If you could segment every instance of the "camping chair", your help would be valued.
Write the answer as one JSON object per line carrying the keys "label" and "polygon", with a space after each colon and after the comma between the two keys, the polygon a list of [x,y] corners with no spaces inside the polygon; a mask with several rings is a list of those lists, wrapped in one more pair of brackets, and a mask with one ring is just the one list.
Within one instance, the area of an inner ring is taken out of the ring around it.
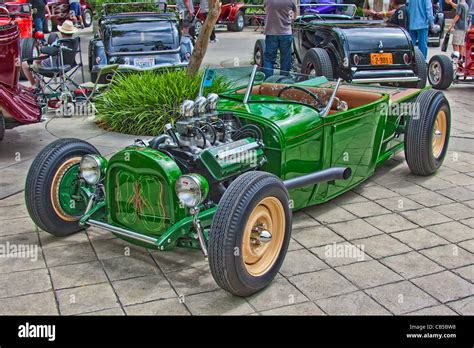
{"label": "camping chair", "polygon": [[[82,103],[86,104],[91,103],[95,111],[97,111],[95,107],[92,102],[94,95],[97,94],[106,88],[111,84],[119,66],[118,64],[113,64],[109,65],[105,65],[101,67],[98,73],[95,81],[86,82],[79,85],[81,90],[86,90],[90,91]],[[104,75],[107,83],[98,83]]]}
{"label": "camping chair", "polygon": [[[57,40],[53,45],[41,48],[41,52],[47,56],[34,58],[34,60],[52,59],[51,67],[40,67],[36,70],[32,70],[34,75],[41,80],[40,88],[44,98],[48,100],[57,97],[69,96],[74,101],[73,93],[71,91],[79,88],[79,84],[74,80],[76,75],[80,70],[82,77],[82,82],[84,82],[84,75],[82,57],[80,45],[80,37],[73,38],[65,38]],[[79,56],[79,62],[76,60]]]}

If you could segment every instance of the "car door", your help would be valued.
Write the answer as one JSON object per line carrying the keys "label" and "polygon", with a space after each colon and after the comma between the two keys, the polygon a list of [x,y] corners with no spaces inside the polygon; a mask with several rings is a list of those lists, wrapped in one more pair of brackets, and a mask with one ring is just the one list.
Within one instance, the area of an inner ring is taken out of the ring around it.
{"label": "car door", "polygon": [[334,196],[358,184],[373,174],[383,135],[387,112],[384,106],[388,97],[384,97],[379,101],[357,107],[341,113],[330,114],[324,118],[324,139],[326,160],[325,167],[350,167],[352,170],[352,175],[350,179],[345,181],[339,180],[328,184],[326,195],[327,198]]}

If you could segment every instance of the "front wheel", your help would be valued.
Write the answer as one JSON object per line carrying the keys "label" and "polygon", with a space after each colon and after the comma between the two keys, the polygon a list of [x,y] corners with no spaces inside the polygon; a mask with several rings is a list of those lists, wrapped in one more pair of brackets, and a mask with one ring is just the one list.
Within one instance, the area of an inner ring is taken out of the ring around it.
{"label": "front wheel", "polygon": [[244,13],[243,12],[239,10],[236,14],[234,22],[228,25],[228,29],[229,31],[238,32],[243,31],[245,23]]}
{"label": "front wheel", "polygon": [[405,157],[408,165],[412,173],[419,175],[425,176],[433,174],[442,164],[447,152],[450,134],[451,118],[450,107],[448,101],[442,92],[433,90],[428,90],[422,92],[417,98],[415,102],[411,117],[408,120],[408,124],[406,128],[405,145]]}
{"label": "front wheel", "polygon": [[274,175],[263,172],[247,172],[235,179],[225,192],[220,202],[212,223],[209,235],[209,261],[212,274],[219,286],[235,295],[242,296],[248,296],[261,290],[271,282],[278,272],[284,260],[289,244],[292,226],[288,192],[282,181]]}
{"label": "front wheel", "polygon": [[429,63],[428,72],[428,77],[429,81],[433,88],[442,90],[446,89],[450,87],[453,81],[454,73],[453,64],[450,58],[444,55],[436,55],[431,58]]}
{"label": "front wheel", "polygon": [[56,236],[65,236],[79,231],[83,229],[77,222],[85,212],[88,201],[87,195],[81,187],[81,183],[78,176],[80,159],[87,154],[99,154],[98,150],[90,144],[78,139],[68,138],[57,140],[47,146],[37,155],[30,168],[27,176],[25,188],[25,201],[30,216],[36,225],[43,230]]}

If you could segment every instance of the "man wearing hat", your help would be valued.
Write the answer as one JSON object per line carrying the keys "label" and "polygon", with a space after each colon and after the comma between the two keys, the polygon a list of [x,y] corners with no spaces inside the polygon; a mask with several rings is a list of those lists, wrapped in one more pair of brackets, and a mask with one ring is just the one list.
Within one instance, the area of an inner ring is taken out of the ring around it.
{"label": "man wearing hat", "polygon": [[[61,38],[72,38],[74,33],[78,31],[71,20],[65,20],[62,25],[58,25],[57,28],[61,35]],[[58,65],[58,57],[50,57],[45,59],[39,60],[34,60],[31,69],[37,72],[41,68],[49,68]],[[25,76],[30,83],[32,87],[36,87],[39,85],[40,81],[34,78],[29,66],[28,62],[24,61],[22,63],[22,70]],[[44,57],[47,56],[43,54],[39,57]]]}

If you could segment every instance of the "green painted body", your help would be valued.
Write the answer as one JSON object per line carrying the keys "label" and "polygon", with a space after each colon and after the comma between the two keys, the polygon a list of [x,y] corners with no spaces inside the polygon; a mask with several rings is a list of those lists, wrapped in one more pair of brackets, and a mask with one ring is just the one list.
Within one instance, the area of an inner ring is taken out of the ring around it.
{"label": "green painted body", "polygon": [[[291,101],[263,95],[253,95],[248,103],[242,103],[243,95],[230,91],[222,95],[218,105],[219,112],[232,112],[245,124],[256,124],[262,129],[265,148],[259,154],[259,159],[265,154],[267,161],[260,170],[272,173],[284,180],[297,177],[332,167],[350,167],[353,173],[349,181],[338,180],[289,190],[293,211],[327,201],[351,189],[371,176],[375,170],[395,153],[403,149],[403,135],[398,133],[402,126],[399,116],[388,116],[389,94],[394,89],[387,89],[387,94],[382,94],[380,99],[371,103],[321,118],[316,108]],[[175,247],[199,248],[191,217],[185,208],[181,207],[174,188],[181,171],[174,161],[163,153],[148,147],[131,146],[113,155],[108,162],[105,182],[106,192],[106,202],[99,202],[80,220],[83,225],[91,218],[135,232],[157,238],[155,245],[124,238],[133,243],[162,250],[169,250]],[[217,178],[227,178],[230,170],[209,158],[216,154],[211,150],[201,154],[203,161],[207,163],[209,171]],[[200,207],[199,219],[207,236],[217,206]],[[396,102],[412,102],[421,91],[415,91]]]}

